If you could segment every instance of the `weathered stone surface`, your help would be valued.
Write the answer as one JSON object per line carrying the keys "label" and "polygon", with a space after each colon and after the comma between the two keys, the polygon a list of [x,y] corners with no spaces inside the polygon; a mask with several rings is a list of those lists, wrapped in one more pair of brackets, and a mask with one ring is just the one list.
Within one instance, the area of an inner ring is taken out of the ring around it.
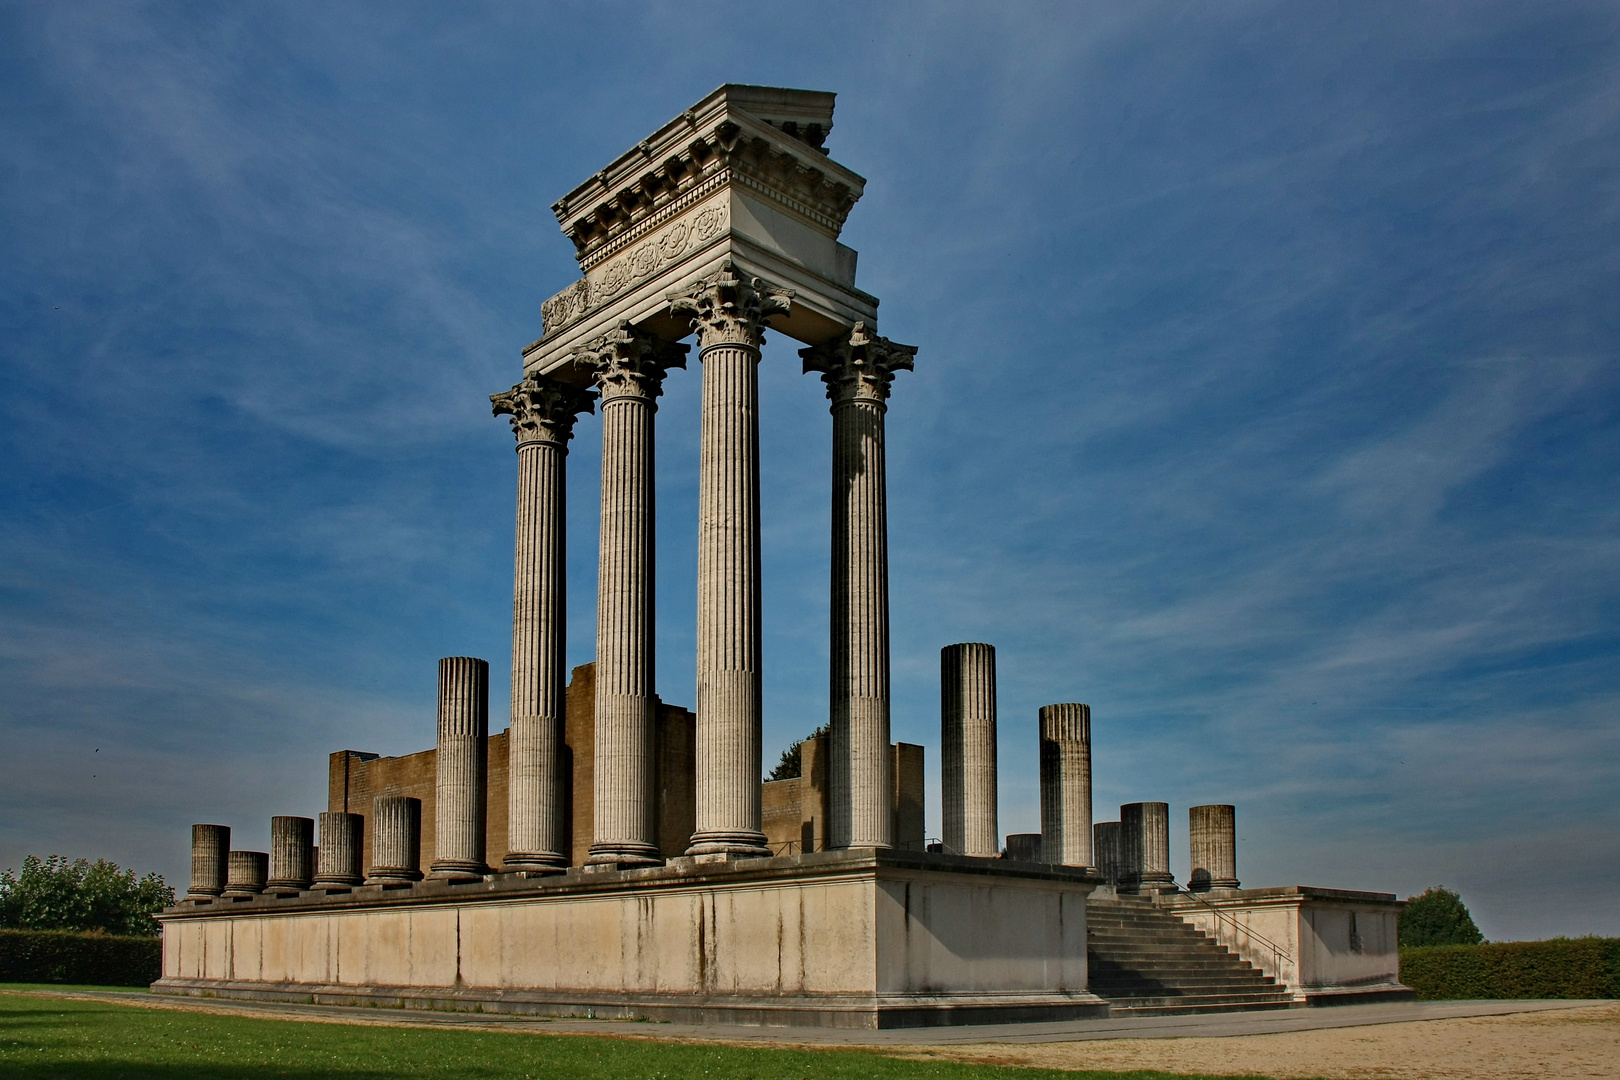
{"label": "weathered stone surface", "polygon": [[264,893],[268,875],[269,854],[265,852],[235,850],[228,853],[227,864],[227,877],[222,896],[226,898],[246,898]]}
{"label": "weathered stone surface", "polygon": [[563,748],[566,624],[566,455],[577,415],[593,411],[594,394],[533,373],[507,392],[490,397],[495,415],[509,415],[517,444],[518,468],[514,576],[511,724],[508,735],[508,849],[503,859],[506,869],[540,872],[568,865]]}
{"label": "weathered stone surface", "polygon": [[191,878],[187,894],[188,898],[205,898],[221,896],[227,880],[227,855],[229,850],[231,830],[228,826],[212,824],[193,824],[192,829]]}
{"label": "weathered stone surface", "polygon": [[1163,888],[1174,888],[1169,859],[1168,804],[1160,802],[1122,804],[1120,809],[1123,864],[1120,884],[1125,890],[1156,891]]}
{"label": "weathered stone surface", "polygon": [[1189,826],[1191,865],[1187,886],[1194,891],[1206,891],[1212,889],[1236,889],[1241,885],[1236,875],[1236,842],[1235,807],[1226,803],[1189,807]]}
{"label": "weathered stone surface", "polygon": [[473,657],[450,657],[439,660],[434,856],[430,872],[437,877],[481,876],[487,872],[485,841],[488,763],[488,662]]}
{"label": "weathered stone surface", "polygon": [[1078,702],[1043,706],[1039,711],[1040,741],[1040,779],[1043,858],[1046,862],[1077,866],[1092,866],[1091,746],[1089,706]]}
{"label": "weathered stone surface", "polygon": [[947,645],[941,650],[942,814],[942,839],[947,851],[978,857],[995,857],[998,853],[999,826],[998,819],[995,649],[984,642]]}
{"label": "weathered stone surface", "polygon": [[877,336],[861,321],[845,334],[800,352],[805,373],[819,373],[826,385],[833,422],[832,529],[830,638],[830,840],[833,847],[891,847],[893,794],[890,757],[890,652],[884,419],[894,372],[912,369],[917,349]]}
{"label": "weathered stone surface", "polygon": [[1021,834],[1008,834],[1006,838],[1006,859],[1010,861],[1029,863],[1040,863],[1048,861],[1043,856],[1042,844],[1043,838],[1041,833],[1025,833]]}
{"label": "weathered stone surface", "polygon": [[700,439],[696,657],[697,669],[697,783],[696,826],[687,854],[769,855],[761,825],[761,623],[758,366],[767,318],[791,310],[791,294],[753,278],[741,277],[728,262],[719,271],[671,298],[672,313],[688,318],[697,335],[703,371]]}
{"label": "weathered stone surface", "polygon": [[321,813],[319,822],[320,836],[315,884],[331,886],[354,886],[363,883],[364,818],[360,814],[327,811]]}
{"label": "weathered stone surface", "polygon": [[420,800],[404,796],[380,796],[375,799],[371,822],[371,846],[373,863],[367,869],[366,884],[377,884],[418,881],[422,879],[420,867],[422,805]]}
{"label": "weathered stone surface", "polygon": [[1094,845],[1093,856],[1104,884],[1119,885],[1124,867],[1123,841],[1120,821],[1096,822],[1093,827]]}
{"label": "weathered stone surface", "polygon": [[314,867],[314,820],[306,817],[276,816],[271,819],[271,846],[268,877],[266,888],[270,891],[296,891],[309,888],[313,881]]}
{"label": "weathered stone surface", "polygon": [[177,907],[164,914],[164,992],[274,996],[602,1016],[644,1016],[730,1022],[875,1027],[1102,1015],[1101,1003],[1086,991],[1086,901],[1096,877],[1083,871],[870,849],[601,873],[572,872],[536,880],[505,876],[467,885],[427,882],[394,891],[364,889],[326,899],[260,900],[212,917],[210,908]]}

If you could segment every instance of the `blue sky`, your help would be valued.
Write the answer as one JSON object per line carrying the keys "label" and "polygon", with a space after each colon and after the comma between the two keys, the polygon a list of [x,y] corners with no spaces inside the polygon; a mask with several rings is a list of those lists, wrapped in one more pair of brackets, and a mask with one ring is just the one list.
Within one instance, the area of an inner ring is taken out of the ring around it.
{"label": "blue sky", "polygon": [[[327,752],[345,747],[400,754],[430,745],[437,657],[486,656],[506,700],[515,455],[486,398],[515,381],[543,301],[578,275],[549,204],[650,131],[724,81],[836,90],[832,156],[869,179],[845,231],[888,337],[920,346],[916,372],[899,376],[889,414],[895,736],[929,746],[931,833],[937,833],[938,648],[965,639],[999,647],[1003,831],[1037,830],[1035,718],[1039,704],[1079,699],[1093,705],[1098,819],[1126,800],[1172,803],[1174,870],[1186,874],[1186,806],[1237,803],[1242,879],[1414,892],[1438,882],[1460,889],[1492,939],[1620,931],[1620,396],[1620,14],[1611,5],[715,4],[355,5],[4,4],[0,25],[0,867],[33,852],[107,857],[184,882],[189,822],[231,823],[240,847],[267,844],[269,815],[322,809]],[[825,718],[829,424],[819,381],[800,374],[793,342],[772,336],[762,367],[767,758]],[[698,367],[670,378],[659,416],[659,690],[670,702],[692,702],[698,379]],[[592,658],[599,421],[583,420],[570,459],[570,663]]]}

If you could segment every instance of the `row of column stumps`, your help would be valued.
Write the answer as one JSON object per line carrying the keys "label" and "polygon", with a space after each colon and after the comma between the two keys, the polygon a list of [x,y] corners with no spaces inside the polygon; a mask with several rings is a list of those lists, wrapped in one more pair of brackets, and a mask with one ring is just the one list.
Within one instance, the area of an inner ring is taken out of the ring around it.
{"label": "row of column stumps", "polygon": [[319,816],[319,846],[314,843],[316,821],[307,817],[273,816],[271,852],[230,850],[230,827],[200,823],[192,827],[191,879],[185,900],[248,897],[265,893],[293,893],[309,889],[352,888],[361,884],[420,880],[421,800],[384,795],[373,802],[373,867],[361,874],[364,816],[342,812],[322,812]]}
{"label": "row of column stumps", "polygon": [[[1161,801],[1121,805],[1119,821],[1097,823],[1094,827],[1097,867],[1106,881],[1130,890],[1157,891],[1174,887],[1169,862],[1169,806]],[[1189,807],[1189,839],[1191,870],[1185,887],[1194,892],[1216,889],[1237,889],[1235,807],[1230,804],[1210,804]]]}

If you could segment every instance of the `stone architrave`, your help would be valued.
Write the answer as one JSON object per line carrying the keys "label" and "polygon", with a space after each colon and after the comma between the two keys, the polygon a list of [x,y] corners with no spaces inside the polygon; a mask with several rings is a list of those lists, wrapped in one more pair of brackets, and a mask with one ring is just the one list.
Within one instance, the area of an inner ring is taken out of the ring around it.
{"label": "stone architrave", "polygon": [[1121,884],[1125,889],[1155,892],[1174,887],[1169,862],[1169,825],[1168,804],[1161,802],[1140,802],[1120,806],[1123,865]]}
{"label": "stone architrave", "polygon": [[666,371],[685,366],[687,347],[666,342],[624,323],[575,356],[574,363],[590,370],[599,388],[603,438],[595,699],[594,840],[587,860],[588,864],[628,867],[660,863],[656,832],[654,746],[655,695],[654,418]]}
{"label": "stone architrave", "polygon": [[1213,804],[1189,807],[1189,827],[1191,866],[1187,887],[1193,891],[1206,891],[1212,889],[1237,889],[1240,883],[1236,875],[1236,847],[1235,806],[1228,804]]}
{"label": "stone architrave", "polygon": [[1040,740],[1039,751],[1041,811],[1044,857],[1050,863],[1085,867],[1093,865],[1092,837],[1090,712],[1088,704],[1064,703],[1044,706],[1039,710]]}
{"label": "stone architrave", "polygon": [[421,880],[420,863],[421,835],[421,800],[405,796],[379,796],[374,801],[371,819],[372,837],[372,865],[367,869],[366,884],[410,883]]}
{"label": "stone architrave", "polygon": [[713,274],[670,297],[672,314],[688,318],[697,335],[702,374],[696,637],[696,820],[688,855],[769,856],[761,824],[761,624],[758,366],[768,318],[791,311],[791,292],[739,274],[728,260]]}
{"label": "stone architrave", "polygon": [[193,824],[192,831],[191,878],[187,894],[187,899],[206,899],[221,896],[227,882],[227,854],[230,848],[231,829],[227,826],[212,824]]}
{"label": "stone architrave", "polygon": [[833,422],[832,523],[831,536],[829,836],[833,847],[888,847],[892,845],[890,745],[890,673],[885,444],[885,414],[894,372],[913,369],[916,347],[897,344],[870,332],[864,321],[829,342],[800,351],[805,373],[819,373],[826,385]]}
{"label": "stone architrave", "polygon": [[363,882],[362,858],[364,818],[358,814],[343,812],[321,812],[319,820],[320,839],[315,880],[316,886],[356,886]]}
{"label": "stone architrave", "polygon": [[518,467],[515,541],[511,705],[508,753],[508,851],[503,860],[505,870],[536,872],[562,871],[568,864],[564,806],[563,746],[566,622],[566,456],[577,415],[594,410],[594,393],[532,373],[509,391],[490,396],[494,415],[509,415],[517,444]]}
{"label": "stone architrave", "polygon": [[436,760],[434,861],[431,868],[431,877],[455,879],[482,876],[489,871],[485,861],[486,835],[488,717],[488,662],[473,657],[450,657],[439,660],[438,729]]}
{"label": "stone architrave", "polygon": [[245,898],[259,895],[265,891],[268,874],[269,854],[265,852],[236,850],[228,852],[226,885],[221,896],[228,898]]}
{"label": "stone architrave", "polygon": [[995,647],[982,643],[964,643],[945,646],[941,651],[942,781],[942,840],[948,852],[978,857],[996,858],[999,833],[997,806],[996,683]]}
{"label": "stone architrave", "polygon": [[314,865],[314,822],[311,818],[292,816],[276,816],[271,819],[271,847],[268,882],[266,886],[269,891],[297,891],[309,888],[313,881]]}

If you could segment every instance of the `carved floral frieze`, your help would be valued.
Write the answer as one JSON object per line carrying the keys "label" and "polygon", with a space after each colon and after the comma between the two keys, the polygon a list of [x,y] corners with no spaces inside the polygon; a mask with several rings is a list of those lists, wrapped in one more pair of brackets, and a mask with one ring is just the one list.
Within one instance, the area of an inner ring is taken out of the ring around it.
{"label": "carved floral frieze", "polygon": [[542,304],[543,334],[549,335],[607,303],[634,285],[687,256],[724,232],[729,224],[729,206],[722,201],[703,206],[680,218],[632,247],[624,254],[605,263]]}

